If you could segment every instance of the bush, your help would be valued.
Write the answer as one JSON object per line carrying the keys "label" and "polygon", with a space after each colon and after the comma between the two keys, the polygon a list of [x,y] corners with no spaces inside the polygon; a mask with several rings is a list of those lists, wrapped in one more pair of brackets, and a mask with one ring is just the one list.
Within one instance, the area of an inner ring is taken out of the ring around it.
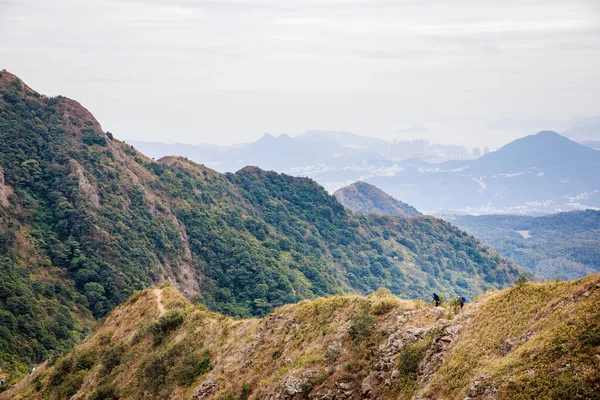
{"label": "bush", "polygon": [[102,363],[106,371],[104,372],[109,375],[113,368],[120,364],[121,358],[122,353],[123,355],[124,347],[121,345],[115,345],[108,350],[102,357]]}
{"label": "bush", "polygon": [[200,358],[197,354],[192,353],[185,356],[175,366],[173,369],[173,375],[179,386],[189,386],[193,384],[197,377],[204,374],[213,368],[210,359],[210,351],[205,350]]}
{"label": "bush", "polygon": [[118,400],[118,397],[116,389],[112,383],[106,383],[99,386],[96,391],[93,392],[87,400]]}
{"label": "bush", "polygon": [[182,310],[176,310],[174,311],[169,311],[164,315],[160,317],[156,323],[151,326],[151,330],[154,336],[154,344],[159,345],[162,341],[165,335],[174,330],[182,324],[184,320],[184,316]]}
{"label": "bush", "polygon": [[356,342],[361,341],[369,337],[374,320],[373,316],[366,312],[362,312],[362,313],[354,315],[351,319],[349,329],[348,327],[348,332],[351,339]]}
{"label": "bush", "polygon": [[89,353],[83,353],[77,360],[75,364],[75,371],[89,370],[90,369],[94,366],[96,358],[95,354],[91,352],[87,352]]}
{"label": "bush", "polygon": [[382,315],[387,313],[393,309],[398,303],[397,298],[390,296],[389,297],[383,298],[378,301],[371,306],[371,313],[374,315]]}

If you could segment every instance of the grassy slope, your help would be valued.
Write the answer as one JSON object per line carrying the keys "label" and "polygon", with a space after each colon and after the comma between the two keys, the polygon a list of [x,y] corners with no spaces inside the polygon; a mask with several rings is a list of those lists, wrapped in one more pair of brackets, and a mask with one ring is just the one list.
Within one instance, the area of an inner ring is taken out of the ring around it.
{"label": "grassy slope", "polygon": [[[600,393],[600,276],[596,275],[578,281],[520,285],[498,292],[489,292],[456,314],[450,306],[438,310],[417,301],[403,301],[381,291],[368,297],[338,296],[284,306],[263,319],[236,320],[193,307],[171,288],[150,289],[138,294],[114,311],[85,342],[7,395],[15,399],[49,399],[68,398],[76,392],[80,398],[98,399],[98,393],[113,393],[125,399],[158,398],[188,398],[200,387],[207,388],[207,399],[265,398],[280,392],[286,398],[335,396],[350,398],[413,398],[448,399],[478,398],[519,399],[592,399]],[[450,332],[455,332],[448,350],[439,351]],[[390,342],[404,341],[405,346],[390,353]],[[417,328],[425,330],[419,339],[406,341]],[[389,355],[392,359],[392,368],[381,368],[380,364]],[[169,324],[172,328],[163,337],[159,328]],[[179,316],[183,318],[178,324],[171,323]],[[165,309],[161,316],[159,300]],[[435,361],[438,355],[442,360],[441,365]]]}

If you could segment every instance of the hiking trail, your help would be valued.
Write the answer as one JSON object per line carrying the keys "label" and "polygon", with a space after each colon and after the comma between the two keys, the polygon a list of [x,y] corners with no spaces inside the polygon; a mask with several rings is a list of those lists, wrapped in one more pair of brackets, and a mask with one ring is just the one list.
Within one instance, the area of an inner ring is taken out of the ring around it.
{"label": "hiking trail", "polygon": [[160,313],[160,315],[163,315],[165,313],[165,309],[162,300],[162,293],[161,289],[156,288],[155,290],[154,288],[154,292],[156,296],[158,309]]}

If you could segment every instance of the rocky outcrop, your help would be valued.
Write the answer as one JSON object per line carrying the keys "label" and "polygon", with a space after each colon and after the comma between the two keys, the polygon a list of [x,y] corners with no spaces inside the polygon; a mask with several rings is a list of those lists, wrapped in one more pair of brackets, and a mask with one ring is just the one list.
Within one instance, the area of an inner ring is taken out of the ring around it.
{"label": "rocky outcrop", "polygon": [[8,197],[9,198],[13,193],[13,188],[5,184],[4,172],[2,168],[0,168],[0,205],[6,207],[10,205]]}
{"label": "rocky outcrop", "polygon": [[212,394],[214,394],[217,388],[217,384],[212,380],[208,380],[210,381],[205,382],[196,389],[192,395],[192,400],[202,400],[210,398]]}

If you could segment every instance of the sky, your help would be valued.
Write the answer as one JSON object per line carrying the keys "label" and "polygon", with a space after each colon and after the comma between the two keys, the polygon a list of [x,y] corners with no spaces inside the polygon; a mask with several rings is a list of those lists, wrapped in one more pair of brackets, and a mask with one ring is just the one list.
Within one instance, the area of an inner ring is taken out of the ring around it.
{"label": "sky", "polygon": [[297,135],[307,130],[344,130],[394,141],[422,137],[438,143],[498,147],[515,138],[544,129],[561,129],[569,118],[600,115],[600,0],[476,0],[303,0],[244,0],[0,0],[0,66],[22,78],[33,89],[48,95],[62,95],[78,100],[95,115],[102,125],[120,139],[171,142],[229,144],[254,141],[265,133]]}

